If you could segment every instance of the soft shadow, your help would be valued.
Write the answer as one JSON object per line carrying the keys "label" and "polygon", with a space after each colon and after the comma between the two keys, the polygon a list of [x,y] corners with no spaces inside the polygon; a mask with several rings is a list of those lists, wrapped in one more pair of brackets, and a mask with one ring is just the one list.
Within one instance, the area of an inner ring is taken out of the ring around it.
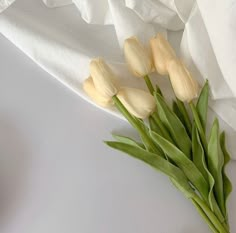
{"label": "soft shadow", "polygon": [[[199,233],[199,231],[198,226],[193,226],[195,225],[191,226],[187,226],[183,229],[184,230],[180,232],[184,233]],[[207,229],[204,231],[201,230],[201,233],[209,233],[210,231],[210,229]]]}
{"label": "soft shadow", "polygon": [[5,225],[11,221],[11,218],[16,210],[17,206],[22,198],[23,191],[27,176],[27,172],[29,167],[29,155],[27,147],[23,139],[23,135],[21,133],[13,123],[7,118],[0,115],[0,225],[2,230]]}

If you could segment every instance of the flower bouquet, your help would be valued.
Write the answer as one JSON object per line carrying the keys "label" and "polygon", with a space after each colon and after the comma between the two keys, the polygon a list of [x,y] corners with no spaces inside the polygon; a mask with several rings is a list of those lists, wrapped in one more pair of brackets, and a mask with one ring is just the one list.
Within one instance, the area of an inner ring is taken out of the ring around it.
{"label": "flower bouquet", "polygon": [[[143,90],[127,87],[119,87],[117,78],[109,66],[100,58],[92,60],[90,64],[90,77],[83,82],[84,91],[99,105],[108,108],[114,106],[118,109],[138,133],[141,141],[136,141],[126,136],[114,135],[115,141],[105,141],[108,146],[126,153],[131,156],[142,161],[168,176],[173,185],[189,199],[214,233],[230,233],[226,201],[232,190],[232,186],[225,172],[225,167],[230,159],[225,144],[225,132],[220,132],[218,120],[214,120],[210,132],[206,132],[209,89],[208,80],[200,91],[199,85],[193,78],[183,62],[177,58],[174,50],[163,36],[159,34],[150,40],[150,46],[152,53],[135,37],[128,38],[124,44],[124,52],[127,64],[134,75],[145,80],[149,93]],[[153,85],[148,75],[155,70],[160,74],[168,76],[175,95],[171,108],[167,102],[164,95],[158,86]]]}

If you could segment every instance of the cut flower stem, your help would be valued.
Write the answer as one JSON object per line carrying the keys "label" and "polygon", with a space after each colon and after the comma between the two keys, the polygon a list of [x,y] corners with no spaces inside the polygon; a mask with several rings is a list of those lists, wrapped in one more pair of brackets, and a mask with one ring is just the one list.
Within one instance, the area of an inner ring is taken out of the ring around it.
{"label": "cut flower stem", "polygon": [[[218,229],[219,233],[229,233],[229,230],[225,228],[225,226],[223,222],[222,224],[219,220],[211,210],[207,204],[200,198],[198,197],[200,196],[196,195],[195,196],[193,199],[201,208],[204,212],[205,214],[211,222],[215,227],[216,228]],[[205,220],[207,219],[205,218],[204,218]]]}
{"label": "cut flower stem", "polygon": [[140,124],[140,121],[135,117],[130,114],[119,99],[116,95],[112,97],[112,98],[117,108],[122,114],[129,122],[139,133],[144,144],[147,148],[148,150],[152,152],[156,152],[160,153],[160,152],[157,148],[153,142],[147,135],[147,134],[143,128]]}
{"label": "cut flower stem", "polygon": [[152,84],[149,76],[147,75],[145,75],[144,78],[146,84],[151,95],[152,94],[153,96],[154,88]]}

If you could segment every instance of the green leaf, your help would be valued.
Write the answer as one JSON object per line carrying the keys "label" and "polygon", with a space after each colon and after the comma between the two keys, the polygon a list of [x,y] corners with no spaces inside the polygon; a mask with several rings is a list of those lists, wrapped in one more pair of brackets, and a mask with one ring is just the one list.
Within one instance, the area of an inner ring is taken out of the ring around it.
{"label": "green leaf", "polygon": [[198,99],[197,106],[196,105],[197,110],[202,126],[202,127],[205,133],[205,131],[207,119],[208,104],[209,88],[208,79],[205,83],[205,84],[201,91],[200,95]]}
{"label": "green leaf", "polygon": [[112,134],[113,138],[120,142],[121,142],[135,146],[145,149],[145,148],[144,144],[140,143],[141,142],[136,142],[136,141],[128,137],[119,135]]}
{"label": "green leaf", "polygon": [[[151,115],[148,120],[149,120],[149,124],[151,131],[153,131],[157,133],[166,138],[165,136],[166,135],[162,133],[163,131],[164,130],[160,127],[159,126],[159,125]],[[158,146],[155,142],[155,144],[158,148],[160,152],[159,152],[161,156],[166,158],[168,161],[168,158],[159,146],[159,144]],[[148,133],[150,134],[150,129]]]}
{"label": "green leaf", "polygon": [[186,129],[186,127],[183,115],[179,109],[176,101],[173,101],[172,106],[173,111],[185,127]]}
{"label": "green leaf", "polygon": [[175,114],[168,106],[165,102],[163,98],[157,93],[154,93],[154,94],[156,100],[158,112],[161,120],[166,127],[170,133],[171,136],[175,143],[181,151],[183,151],[186,156],[190,158],[191,156],[191,141],[185,129],[185,128],[179,119]]}
{"label": "green leaf", "polygon": [[160,118],[157,112],[154,112],[150,117],[150,118],[154,118],[153,119],[158,127],[159,127],[160,133],[164,138],[173,143],[174,143],[173,140],[170,135],[168,131],[163,123]]}
{"label": "green leaf", "polygon": [[186,108],[183,102],[178,99],[177,98],[176,103],[178,108],[181,115],[182,115],[183,121],[183,125],[184,125],[189,136],[191,139],[192,127],[192,126],[190,118]]}
{"label": "green leaf", "polygon": [[190,107],[193,115],[194,121],[197,127],[201,141],[205,152],[207,153],[207,142],[204,129],[203,129],[197,109],[193,102],[190,102]]}
{"label": "green leaf", "polygon": [[180,150],[174,145],[159,135],[154,132],[150,132],[153,139],[162,149],[165,153],[171,160],[175,162],[175,163],[184,173],[189,180],[207,202],[208,202],[208,198],[209,186],[207,181],[201,173],[193,162]]}
{"label": "green leaf", "polygon": [[163,97],[162,91],[161,90],[159,86],[157,84],[156,86],[156,90],[155,91],[160,95]]}
{"label": "green leaf", "polygon": [[213,177],[209,171],[208,170],[206,163],[206,161],[203,147],[202,146],[198,132],[195,124],[193,124],[193,128],[192,133],[193,133],[192,137],[193,157],[193,161],[196,166],[203,175],[206,180],[208,180],[209,186],[209,191],[208,198],[211,210],[214,212],[221,222],[223,222],[225,219],[220,210],[215,198],[213,190],[215,182]]}
{"label": "green leaf", "polygon": [[223,154],[220,147],[219,134],[219,124],[217,119],[215,119],[211,130],[210,135],[208,146],[208,168],[213,177],[215,181],[214,189],[214,193],[218,204],[223,214],[224,212],[225,214],[224,195],[223,182],[222,171],[224,163],[224,159]]}
{"label": "green leaf", "polygon": [[[223,153],[224,157],[223,174],[223,184],[224,194],[225,210],[226,208],[227,200],[229,196],[232,191],[232,185],[225,171],[226,166],[229,162],[231,158],[226,148],[225,139],[225,134],[223,131],[220,136],[220,141],[221,149]],[[227,213],[226,214],[227,216]]]}
{"label": "green leaf", "polygon": [[[194,163],[199,170],[202,174],[207,181],[208,179],[208,170],[206,164],[205,156],[204,151],[202,147],[200,139],[195,123],[193,124],[192,135],[192,159]],[[213,186],[214,184],[214,179],[213,181]]]}
{"label": "green leaf", "polygon": [[162,135],[163,136],[160,128],[151,115],[148,120],[149,121],[149,125],[151,130]]}
{"label": "green leaf", "polygon": [[193,190],[189,184],[187,179],[183,172],[177,167],[169,162],[163,158],[155,154],[135,146],[120,142],[116,142],[109,141],[105,142],[108,146],[126,153],[137,159],[141,160],[146,163],[170,177],[171,179],[175,180],[175,183],[177,183],[178,187],[184,194],[187,198],[192,198],[195,194]]}

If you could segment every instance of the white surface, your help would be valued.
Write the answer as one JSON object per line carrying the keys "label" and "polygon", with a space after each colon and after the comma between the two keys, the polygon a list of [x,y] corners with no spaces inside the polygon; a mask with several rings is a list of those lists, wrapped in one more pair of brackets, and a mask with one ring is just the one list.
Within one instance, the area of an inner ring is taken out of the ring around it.
{"label": "white surface", "polygon": [[[90,59],[101,55],[111,65],[121,78],[121,85],[144,87],[144,82],[133,78],[127,70],[122,51],[123,42],[127,37],[135,35],[140,38],[143,42],[147,43],[150,37],[160,32],[164,34],[172,35],[172,41],[179,41],[174,43],[176,49],[180,51],[180,55],[197,80],[202,84],[206,78],[210,81],[213,102],[210,100],[210,106],[228,125],[227,133],[236,137],[236,84],[235,80],[236,72],[235,60],[236,48],[234,42],[236,38],[235,27],[235,0],[217,0],[213,3],[202,0],[191,0],[187,1],[183,0],[101,0],[73,0],[74,4],[58,8],[47,8],[42,0],[17,0],[0,14],[0,32],[45,70],[66,86],[84,98],[89,101],[82,89],[82,82],[89,75],[88,66]],[[236,151],[236,145],[233,141],[230,145],[231,151]],[[52,0],[52,2],[63,2],[66,0]],[[170,91],[170,84],[165,89]],[[9,3],[13,0],[8,0],[3,3]]]}
{"label": "white surface", "polygon": [[55,7],[59,7],[67,5],[72,4],[72,0],[44,0],[42,1],[46,4],[45,5],[51,8]]}
{"label": "white surface", "polygon": [[15,0],[0,0],[0,13],[7,9]]}
{"label": "white surface", "polygon": [[[126,123],[95,108],[70,91],[41,69],[2,36],[0,36],[0,67],[1,71],[0,84],[0,209],[1,218],[0,233],[6,233],[157,233],[210,233],[209,229],[189,202],[170,184],[169,180],[146,165],[123,154],[112,150],[103,144],[102,140],[111,138],[109,132],[132,132]],[[230,218],[232,233],[236,232],[236,225],[234,219],[236,212],[236,192],[234,191],[229,202]],[[231,162],[228,170],[234,186],[236,185],[235,162]]]}

